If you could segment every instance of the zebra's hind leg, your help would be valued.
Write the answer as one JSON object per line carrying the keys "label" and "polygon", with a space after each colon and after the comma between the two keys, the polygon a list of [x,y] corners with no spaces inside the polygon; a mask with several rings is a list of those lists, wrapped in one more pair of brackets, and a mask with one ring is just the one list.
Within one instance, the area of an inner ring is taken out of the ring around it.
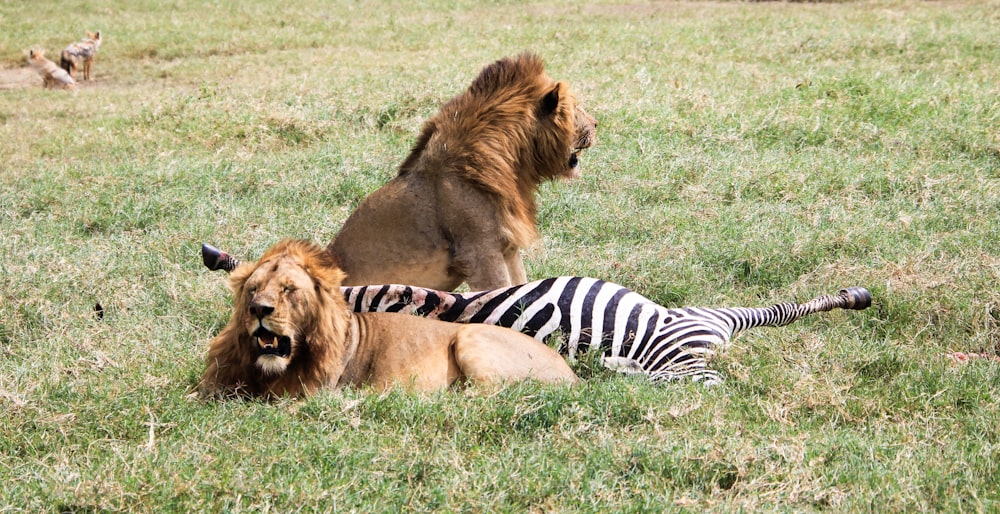
{"label": "zebra's hind leg", "polygon": [[807,315],[839,309],[863,310],[871,306],[872,300],[870,292],[862,287],[850,287],[839,291],[837,295],[824,295],[800,304],[794,303],[783,303],[764,308],[738,308],[720,309],[716,311],[732,321],[733,331],[731,335],[753,328],[768,326],[774,327],[787,325]]}

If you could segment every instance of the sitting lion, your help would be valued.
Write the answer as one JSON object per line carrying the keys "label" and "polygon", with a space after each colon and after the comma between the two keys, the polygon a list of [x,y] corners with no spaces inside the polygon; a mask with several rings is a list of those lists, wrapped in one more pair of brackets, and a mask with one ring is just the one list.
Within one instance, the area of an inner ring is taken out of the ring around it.
{"label": "sitting lion", "polygon": [[579,176],[578,152],[594,143],[597,121],[579,107],[566,82],[555,82],[546,75],[541,58],[527,53],[495,62],[485,68],[466,91],[443,105],[438,114],[426,122],[409,156],[403,162],[396,177],[365,199],[346,221],[329,248],[346,274],[345,285],[401,283],[451,291],[466,281],[472,290],[489,290],[528,281],[519,251],[537,239],[535,192],[543,180]]}
{"label": "sitting lion", "polygon": [[556,351],[530,337],[510,329],[487,325],[461,325],[401,314],[387,313],[352,314],[339,288],[344,275],[324,249],[307,241],[286,240],[269,249],[258,262],[239,266],[230,277],[235,296],[235,310],[228,325],[211,343],[207,358],[207,368],[199,384],[199,394],[204,398],[238,395],[265,397],[305,396],[325,387],[370,385],[380,390],[398,384],[422,391],[442,389],[459,380],[492,381],[531,379],[547,382],[576,382],[574,373]]}

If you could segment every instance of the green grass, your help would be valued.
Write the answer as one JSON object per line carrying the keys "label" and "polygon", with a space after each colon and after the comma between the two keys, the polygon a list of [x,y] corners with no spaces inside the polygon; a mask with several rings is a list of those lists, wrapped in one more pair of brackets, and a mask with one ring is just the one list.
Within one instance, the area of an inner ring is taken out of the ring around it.
{"label": "green grass", "polygon": [[[0,511],[585,511],[995,511],[1000,509],[1000,364],[984,360],[958,367],[941,355],[952,350],[1000,354],[1000,10],[995,2],[700,3],[450,2],[180,2],[5,2],[0,11],[0,163]],[[202,269],[198,247],[205,240],[249,258],[288,235],[328,242],[357,203],[394,174],[425,118],[470,83],[483,64],[528,49],[543,55],[551,76],[569,81],[600,124],[598,146],[583,155],[584,179],[545,185],[539,195],[542,241],[525,255],[529,276],[590,275],[622,283],[668,306],[760,306],[863,285],[873,292],[876,304],[864,312],[837,312],[743,335],[713,364],[728,380],[711,390],[694,384],[653,385],[579,364],[588,382],[571,390],[529,384],[418,396],[344,391],[293,403],[199,403],[186,397],[202,371],[207,342],[226,322],[230,305],[223,276]],[[74,94],[46,90],[24,68],[28,48],[46,48],[50,57],[90,29],[105,36],[91,81]]]}

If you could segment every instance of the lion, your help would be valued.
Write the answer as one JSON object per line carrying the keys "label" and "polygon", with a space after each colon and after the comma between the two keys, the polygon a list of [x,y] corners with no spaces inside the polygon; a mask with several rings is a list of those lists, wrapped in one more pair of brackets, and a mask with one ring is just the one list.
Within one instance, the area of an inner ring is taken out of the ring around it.
{"label": "lion", "polygon": [[307,396],[325,388],[370,386],[378,391],[400,386],[423,392],[442,389],[458,382],[504,382],[527,379],[550,383],[574,383],[578,379],[562,357],[554,349],[512,329],[488,325],[462,325],[396,313],[352,313],[339,289],[345,275],[322,246],[303,240],[284,240],[266,251],[258,262],[240,265],[231,275],[231,284],[235,297],[235,308],[228,324],[210,344],[206,370],[197,387],[202,398],[241,396],[270,398]]}
{"label": "lion", "polygon": [[526,53],[487,65],[466,91],[445,103],[437,114],[424,123],[422,131],[396,177],[366,198],[353,212],[328,247],[346,273],[345,285],[399,283],[450,291],[465,282],[473,290],[490,290],[528,281],[519,251],[537,240],[535,192],[544,180],[579,177],[579,152],[594,144],[597,122],[578,105],[567,83],[550,80],[539,57]]}

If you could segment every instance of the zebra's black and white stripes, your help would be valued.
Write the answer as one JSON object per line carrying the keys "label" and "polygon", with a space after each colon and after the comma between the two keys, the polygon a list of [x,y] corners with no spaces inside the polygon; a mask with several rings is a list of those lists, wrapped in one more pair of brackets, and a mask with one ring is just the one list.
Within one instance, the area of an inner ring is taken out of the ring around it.
{"label": "zebra's black and white stripes", "polygon": [[654,382],[685,378],[713,383],[722,380],[718,373],[708,367],[708,359],[716,352],[726,348],[735,334],[754,327],[785,325],[805,315],[839,308],[864,309],[871,304],[870,293],[862,288],[845,289],[835,296],[822,296],[804,304],[785,303],[766,308],[666,308],[620,285],[592,278],[576,277],[555,277],[511,287],[482,292],[454,293],[400,285],[363,286],[342,288],[348,302],[356,312],[399,312],[420,315],[452,322],[493,324],[513,328],[543,341],[556,334],[560,339],[560,352],[572,358],[596,346],[602,351],[606,366],[624,371],[645,372]]}

